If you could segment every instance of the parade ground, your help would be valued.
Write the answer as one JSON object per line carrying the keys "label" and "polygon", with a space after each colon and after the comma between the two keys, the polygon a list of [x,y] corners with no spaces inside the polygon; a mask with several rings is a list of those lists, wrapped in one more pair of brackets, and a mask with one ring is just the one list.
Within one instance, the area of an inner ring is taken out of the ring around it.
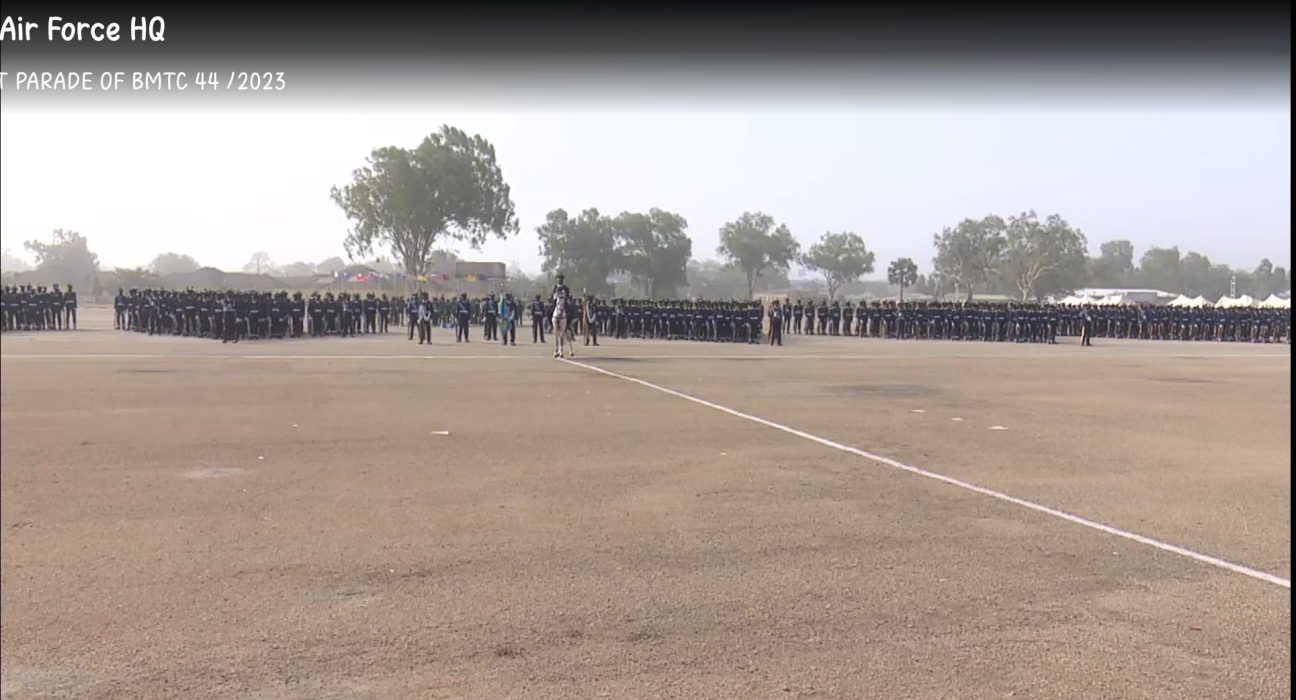
{"label": "parade ground", "polygon": [[1291,357],[1288,345],[1100,340],[1088,349],[1068,337],[1055,346],[788,336],[783,347],[610,339],[558,361],[523,328],[515,348],[439,332],[431,348],[407,341],[404,332],[358,338],[221,342],[115,332],[107,309],[85,309],[78,332],[5,333],[2,343],[2,625],[3,698],[550,698],[1283,698],[1291,695]]}

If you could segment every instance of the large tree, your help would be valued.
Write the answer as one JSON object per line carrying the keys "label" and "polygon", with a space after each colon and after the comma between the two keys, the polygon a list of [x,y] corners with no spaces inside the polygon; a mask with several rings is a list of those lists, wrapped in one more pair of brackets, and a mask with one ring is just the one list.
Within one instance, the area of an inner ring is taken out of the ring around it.
{"label": "large tree", "polygon": [[267,252],[261,251],[252,255],[248,263],[244,264],[243,271],[254,274],[259,274],[268,273],[273,266],[273,262]]}
{"label": "large tree", "polygon": [[1120,239],[1105,242],[1101,244],[1099,257],[1090,260],[1090,272],[1092,280],[1096,285],[1106,287],[1121,287],[1130,284],[1135,270],[1133,245],[1129,240]]}
{"label": "large tree", "polygon": [[771,216],[760,212],[746,212],[735,221],[724,224],[720,231],[720,244],[716,250],[730,265],[742,271],[746,277],[748,299],[753,299],[757,280],[768,270],[777,270],[786,272],[792,262],[797,259],[801,246],[793,237],[786,225],[776,223]]}
{"label": "large tree", "polygon": [[1253,295],[1257,298],[1262,300],[1274,294],[1290,291],[1290,282],[1287,270],[1281,266],[1276,266],[1267,258],[1263,258],[1252,274]]}
{"label": "large tree", "polygon": [[659,294],[673,296],[678,287],[687,284],[686,266],[692,254],[692,242],[685,232],[687,221],[680,215],[653,207],[647,214],[627,212],[621,214],[612,223],[619,269],[629,274],[647,298],[654,298]]}
{"label": "large tree", "polygon": [[1183,289],[1175,290],[1166,290],[1193,296],[1204,295],[1211,285],[1212,265],[1209,258],[1196,252],[1189,252],[1180,259],[1180,278]]}
{"label": "large tree", "polygon": [[903,301],[904,288],[916,286],[919,281],[918,269],[916,263],[908,257],[895,260],[888,266],[888,283],[900,287],[900,300]]}
{"label": "large tree", "polygon": [[1137,278],[1141,286],[1178,294],[1184,292],[1180,251],[1177,246],[1169,248],[1150,248],[1141,257]]}
{"label": "large tree", "polygon": [[801,263],[804,267],[818,272],[823,276],[830,300],[835,300],[837,293],[842,286],[858,280],[864,275],[874,271],[874,253],[868,250],[862,238],[853,232],[829,233],[823,235],[818,242],[812,245],[801,259]]}
{"label": "large tree", "polygon": [[1001,272],[1005,281],[1015,286],[1023,301],[1058,292],[1069,292],[1081,285],[1085,271],[1087,243],[1082,232],[1071,227],[1061,216],[1054,214],[1041,221],[1033,210],[1009,218],[1006,227]]}
{"label": "large tree", "polygon": [[149,265],[148,269],[159,276],[191,272],[199,269],[200,265],[195,259],[188,255],[168,252],[157,255]]}
{"label": "large tree", "polygon": [[470,136],[456,128],[444,126],[412,150],[393,146],[373,150],[367,166],[354,171],[352,184],[331,190],[333,199],[354,225],[344,243],[349,256],[370,254],[376,246],[387,246],[402,263],[407,274],[414,276],[426,274],[429,255],[446,238],[466,242],[476,250],[492,235],[503,239],[519,230],[514,206],[499,167],[494,147],[480,136]]}
{"label": "large tree", "polygon": [[544,272],[552,274],[563,273],[568,286],[576,293],[609,294],[613,287],[607,280],[613,272],[621,268],[611,219],[600,214],[598,210],[591,207],[573,219],[563,208],[550,211],[544,223],[537,228]]}
{"label": "large tree", "polygon": [[971,299],[975,285],[988,282],[1000,266],[1006,241],[1006,224],[1001,217],[991,215],[979,220],[965,219],[953,228],[946,228],[934,237],[937,254],[933,261],[934,268],[946,282]]}
{"label": "large tree", "polygon": [[74,283],[84,289],[88,283],[93,288],[96,283],[99,266],[98,256],[89,250],[86,238],[79,233],[57,229],[53,233],[51,242],[33,240],[25,242],[24,247],[34,255],[38,269],[51,271],[60,279],[67,283]]}

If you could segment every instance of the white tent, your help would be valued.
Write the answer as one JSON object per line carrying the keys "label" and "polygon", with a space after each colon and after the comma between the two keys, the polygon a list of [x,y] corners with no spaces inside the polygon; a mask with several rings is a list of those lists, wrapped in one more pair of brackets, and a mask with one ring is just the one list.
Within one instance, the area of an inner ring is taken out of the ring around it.
{"label": "white tent", "polygon": [[1279,297],[1275,294],[1271,294],[1270,297],[1259,303],[1259,306],[1265,308],[1291,308],[1291,303],[1290,298],[1286,299]]}
{"label": "white tent", "polygon": [[1174,307],[1191,307],[1195,306],[1195,299],[1185,296],[1187,295],[1180,294],[1180,295],[1168,303],[1167,306]]}
{"label": "white tent", "polygon": [[1062,305],[1076,306],[1093,303],[1088,298],[1083,296],[1069,295],[1060,300],[1058,303]]}
{"label": "white tent", "polygon": [[1247,308],[1256,306],[1257,302],[1251,297],[1245,294],[1240,297],[1235,298],[1226,296],[1222,297],[1216,304],[1217,307],[1224,308]]}
{"label": "white tent", "polygon": [[1195,308],[1207,308],[1213,306],[1209,301],[1199,294],[1198,296],[1192,299],[1192,306]]}

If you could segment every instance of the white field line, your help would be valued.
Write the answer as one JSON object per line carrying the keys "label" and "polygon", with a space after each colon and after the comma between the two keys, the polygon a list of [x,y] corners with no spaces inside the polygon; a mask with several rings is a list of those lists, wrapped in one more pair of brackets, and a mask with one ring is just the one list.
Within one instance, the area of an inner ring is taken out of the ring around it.
{"label": "white field line", "polygon": [[648,382],[577,361],[565,360],[568,364],[633,383],[753,422],[894,468],[987,496],[1114,536],[1133,541],[1209,565],[1290,589],[1290,580],[1271,574],[1098,522],[984,487],[907,464],[818,436]]}

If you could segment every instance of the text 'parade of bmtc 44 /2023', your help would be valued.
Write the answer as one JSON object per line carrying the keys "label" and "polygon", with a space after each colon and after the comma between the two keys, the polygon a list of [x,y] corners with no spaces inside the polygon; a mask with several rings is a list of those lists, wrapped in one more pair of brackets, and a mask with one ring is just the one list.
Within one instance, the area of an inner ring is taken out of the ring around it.
{"label": "text 'parade of bmtc 44 /2023'", "polygon": [[281,92],[287,89],[285,73],[281,71],[218,71],[200,72],[178,71],[17,71],[13,72],[0,72],[0,90],[30,92],[177,92],[194,91],[217,92]]}

